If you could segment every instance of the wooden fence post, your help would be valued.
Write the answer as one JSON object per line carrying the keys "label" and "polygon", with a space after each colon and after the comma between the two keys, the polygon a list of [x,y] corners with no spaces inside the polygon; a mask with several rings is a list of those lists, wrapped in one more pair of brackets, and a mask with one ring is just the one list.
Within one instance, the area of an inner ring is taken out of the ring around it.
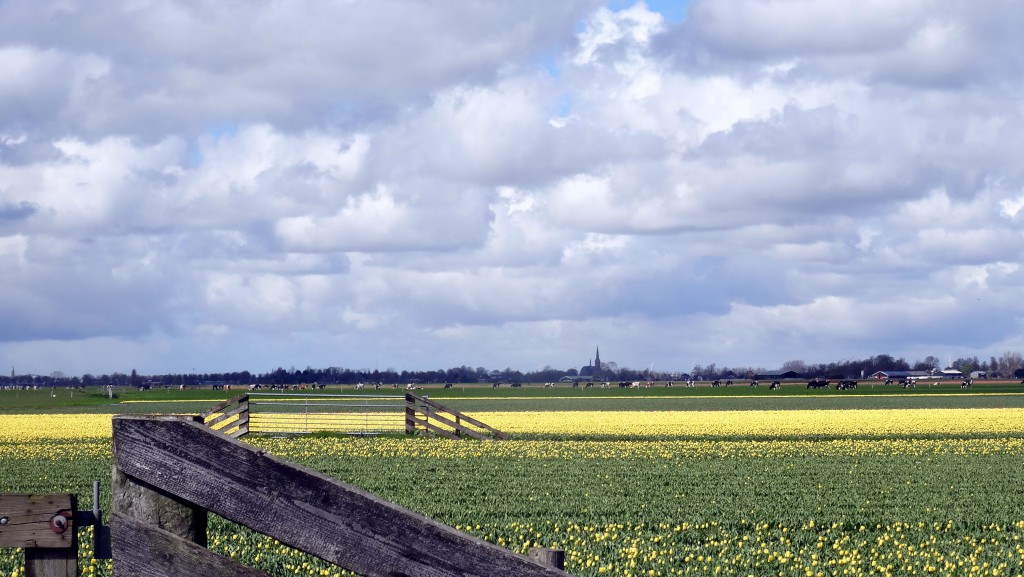
{"label": "wooden fence post", "polygon": [[[124,474],[116,465],[113,467],[112,496],[113,513],[136,519],[143,523],[166,531],[203,547],[207,547],[207,534],[208,516],[206,510],[197,506],[135,480]],[[201,417],[183,417],[182,420],[189,420],[202,423]],[[117,450],[115,442],[115,455]]]}
{"label": "wooden fence post", "polygon": [[565,561],[565,550],[538,547],[534,547],[529,550],[529,557],[542,564],[564,571]]}
{"label": "wooden fence post", "polygon": [[115,466],[113,472],[112,492],[113,506],[113,513],[133,518],[150,526],[156,527],[204,547],[207,547],[207,530],[208,518],[207,511],[162,492],[151,488],[132,479],[124,474]]}

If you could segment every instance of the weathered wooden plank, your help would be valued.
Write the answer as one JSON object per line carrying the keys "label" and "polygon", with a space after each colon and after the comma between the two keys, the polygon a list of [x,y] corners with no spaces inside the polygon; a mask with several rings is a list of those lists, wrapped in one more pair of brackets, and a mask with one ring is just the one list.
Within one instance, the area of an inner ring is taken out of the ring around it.
{"label": "weathered wooden plank", "polygon": [[445,425],[453,429],[455,434],[460,438],[466,436],[480,440],[492,440],[484,433],[468,427],[457,420],[452,420],[442,413],[433,410],[425,407],[422,411],[426,419],[432,419],[437,422]]}
{"label": "weathered wooden plank", "polygon": [[181,537],[120,514],[114,514],[111,519],[111,536],[115,553],[114,560],[114,571],[117,576],[148,577],[192,577],[198,575],[206,577],[269,577],[266,573],[240,564]]}
{"label": "weathered wooden plank", "polygon": [[226,400],[220,403],[200,414],[200,417],[205,420],[205,418],[211,415],[224,410],[226,408],[234,404],[244,402],[242,401],[248,402],[249,394],[245,394]]}
{"label": "weathered wooden plank", "polygon": [[300,466],[295,465],[209,430],[200,424],[163,417],[119,416],[113,419],[115,463],[124,473],[203,508],[366,577],[405,575],[409,577],[548,577],[566,574],[380,499],[367,492]]}
{"label": "weathered wooden plank", "polygon": [[54,532],[50,527],[50,520],[60,511],[73,511],[75,496],[71,494],[9,494],[0,496],[0,518],[6,518],[6,523],[0,523],[0,547],[21,548],[37,547],[44,548],[71,548],[75,531],[71,520],[67,519],[67,529],[60,533]]}
{"label": "weathered wooden plank", "polygon": [[453,432],[447,429],[443,428],[417,416],[408,418],[410,422],[451,440],[461,440],[461,438]]}
{"label": "weathered wooden plank", "polygon": [[226,433],[233,438],[238,438],[249,433],[249,416],[246,412],[239,420],[224,428],[232,432]]}
{"label": "weathered wooden plank", "polygon": [[72,538],[75,543],[75,548],[66,548],[56,549],[31,547],[25,549],[25,577],[77,577],[77,538]]}
{"label": "weathered wooden plank", "polygon": [[223,412],[217,416],[209,420],[204,416],[204,424],[209,427],[214,429],[218,429],[217,425],[222,423],[231,419],[240,413],[247,413],[249,409],[249,404],[246,402],[240,404],[232,409]]}
{"label": "weathered wooden plank", "polygon": [[442,423],[454,429],[455,429],[456,436],[463,435],[469,436],[479,440],[486,440],[490,439],[485,434],[469,428],[462,424],[454,420],[448,418],[442,414],[428,407],[425,407],[420,410],[426,416]]}

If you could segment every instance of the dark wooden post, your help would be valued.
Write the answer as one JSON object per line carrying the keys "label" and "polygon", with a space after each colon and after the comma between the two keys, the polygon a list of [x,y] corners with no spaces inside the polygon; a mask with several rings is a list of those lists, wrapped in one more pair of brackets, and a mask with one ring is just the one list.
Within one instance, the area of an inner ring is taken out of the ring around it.
{"label": "dark wooden post", "polygon": [[72,494],[22,495],[0,495],[0,547],[23,547],[25,552],[25,577],[75,577],[77,573],[77,532],[72,519],[76,504],[76,496]]}
{"label": "dark wooden post", "polygon": [[406,393],[405,422],[405,430],[407,434],[415,434],[415,427],[416,399],[411,393]]}
{"label": "dark wooden post", "polygon": [[113,513],[132,518],[146,525],[158,528],[204,547],[207,547],[207,530],[208,518],[207,511],[137,481],[124,474],[115,466],[113,472],[112,492],[113,498]]}
{"label": "dark wooden post", "polygon": [[565,550],[538,547],[534,547],[529,550],[529,557],[542,564],[551,567],[564,571],[565,559]]}

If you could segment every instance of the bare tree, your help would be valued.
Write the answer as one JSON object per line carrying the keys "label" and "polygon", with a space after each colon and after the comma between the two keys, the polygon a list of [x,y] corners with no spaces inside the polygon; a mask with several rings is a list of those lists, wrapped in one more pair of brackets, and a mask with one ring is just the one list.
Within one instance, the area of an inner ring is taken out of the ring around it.
{"label": "bare tree", "polygon": [[783,363],[782,368],[783,371],[793,371],[798,373],[802,373],[806,372],[806,363],[801,360],[790,360]]}
{"label": "bare tree", "polygon": [[1024,357],[1018,352],[1006,351],[998,360],[998,370],[1005,375],[1012,375],[1017,370],[1024,367]]}

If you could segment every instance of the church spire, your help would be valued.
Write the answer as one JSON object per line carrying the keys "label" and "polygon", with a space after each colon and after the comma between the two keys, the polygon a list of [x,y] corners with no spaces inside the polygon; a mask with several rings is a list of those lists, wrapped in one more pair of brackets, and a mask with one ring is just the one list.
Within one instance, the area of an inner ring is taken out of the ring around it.
{"label": "church spire", "polygon": [[600,357],[599,346],[598,346],[595,353],[593,375],[596,377],[600,375],[601,371],[601,364]]}

